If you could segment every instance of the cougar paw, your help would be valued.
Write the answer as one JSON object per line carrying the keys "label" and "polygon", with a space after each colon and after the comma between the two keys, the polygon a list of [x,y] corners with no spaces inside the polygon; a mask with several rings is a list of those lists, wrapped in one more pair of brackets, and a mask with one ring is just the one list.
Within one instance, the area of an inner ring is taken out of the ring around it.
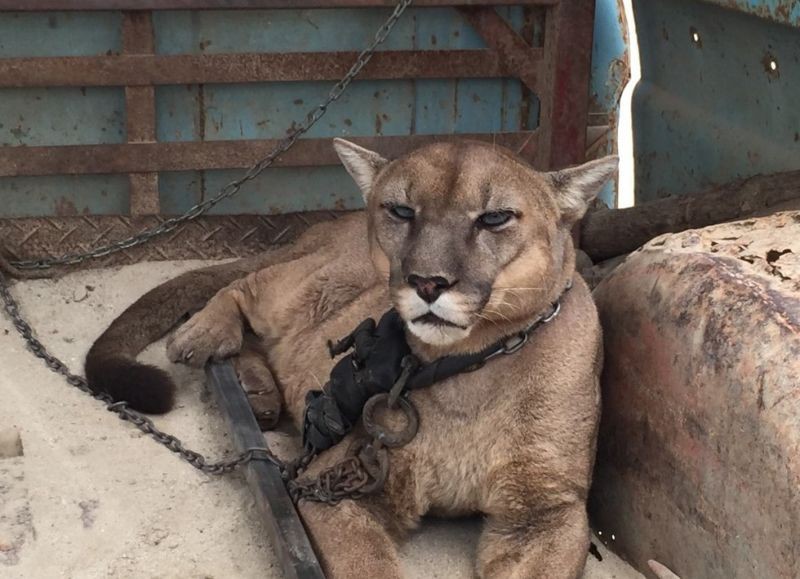
{"label": "cougar paw", "polygon": [[203,367],[210,359],[221,360],[236,354],[241,350],[243,339],[241,324],[230,321],[219,322],[208,318],[201,311],[174,332],[167,342],[167,356],[173,362],[186,364],[193,367]]}
{"label": "cougar paw", "polygon": [[262,431],[270,430],[276,426],[280,417],[282,405],[282,397],[268,368],[251,364],[239,364],[235,363],[238,376],[259,425]]}

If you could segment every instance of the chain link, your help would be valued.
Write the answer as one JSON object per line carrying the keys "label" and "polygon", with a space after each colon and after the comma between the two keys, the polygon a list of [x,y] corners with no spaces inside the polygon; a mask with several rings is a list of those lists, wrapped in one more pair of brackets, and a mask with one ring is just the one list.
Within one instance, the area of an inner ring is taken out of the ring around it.
{"label": "chain link", "polygon": [[[10,291],[6,277],[0,268],[0,294],[6,313],[31,352],[71,385],[105,404],[107,409],[133,425],[194,467],[207,474],[218,475],[228,473],[254,460],[265,460],[278,467],[294,501],[304,498],[333,504],[346,497],[358,497],[382,487],[388,467],[384,450],[367,444],[357,456],[350,457],[328,469],[315,479],[301,482],[296,480],[299,473],[304,470],[315,456],[315,452],[309,452],[290,462],[283,462],[267,448],[250,448],[230,459],[211,462],[203,455],[186,447],[180,439],[157,428],[150,418],[130,408],[125,401],[114,401],[108,394],[93,392],[84,377],[72,373],[62,361],[50,353],[38,339],[20,311],[19,306]],[[65,266],[104,256],[145,243],[155,237],[170,232],[202,215],[222,201],[237,194],[244,184],[256,178],[280,156],[288,150],[325,115],[329,106],[339,98],[371,58],[375,50],[387,37],[412,0],[400,0],[391,14],[375,34],[373,41],[358,57],[346,74],[330,91],[326,99],[308,114],[305,121],[292,131],[266,156],[248,170],[242,177],[227,184],[212,198],[197,204],[180,216],[163,221],[159,225],[135,235],[83,253],[71,253],[50,259],[14,261],[10,264],[21,270],[41,270],[56,266]]]}
{"label": "chain link", "polygon": [[[35,335],[31,327],[20,313],[18,304],[10,292],[5,276],[0,271],[0,293],[6,313],[32,353],[43,361],[51,370],[64,377],[68,384],[106,404],[108,410],[117,414],[120,418],[133,424],[142,432],[148,435],[196,468],[208,474],[225,474],[254,459],[255,450],[251,449],[238,455],[232,459],[215,462],[210,462],[202,455],[185,447],[181,440],[157,428],[150,418],[128,407],[127,402],[115,402],[108,394],[93,392],[83,377],[72,373],[64,363],[48,351]],[[276,464],[282,464],[273,456],[269,459]]]}
{"label": "chain link", "polygon": [[137,234],[85,252],[70,253],[48,259],[11,261],[11,265],[21,270],[32,270],[77,264],[87,260],[105,256],[143,244],[153,238],[170,232],[204,214],[221,202],[237,194],[245,183],[254,179],[274,163],[277,158],[291,148],[301,136],[309,131],[325,114],[329,106],[341,97],[350,84],[372,57],[376,49],[388,36],[412,0],[399,0],[392,13],[376,32],[370,45],[360,53],[356,60],[342,79],[331,88],[326,99],[307,114],[306,120],[289,133],[272,151],[253,166],[242,177],[227,184],[213,197],[195,205],[178,217],[167,219],[156,226]]}

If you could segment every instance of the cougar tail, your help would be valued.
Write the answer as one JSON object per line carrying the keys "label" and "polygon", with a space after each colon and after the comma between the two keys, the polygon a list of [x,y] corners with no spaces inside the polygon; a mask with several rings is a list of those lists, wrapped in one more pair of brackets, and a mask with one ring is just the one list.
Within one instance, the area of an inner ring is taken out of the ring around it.
{"label": "cougar tail", "polygon": [[93,392],[109,394],[115,401],[127,401],[132,409],[147,413],[160,414],[170,410],[174,404],[175,385],[168,373],[156,367],[138,362],[135,357],[151,343],[159,339],[189,314],[200,309],[222,288],[253,271],[261,269],[263,256],[257,256],[228,263],[187,272],[151,290],[124,311],[94,343],[88,353],[85,362],[85,372],[89,387]]}

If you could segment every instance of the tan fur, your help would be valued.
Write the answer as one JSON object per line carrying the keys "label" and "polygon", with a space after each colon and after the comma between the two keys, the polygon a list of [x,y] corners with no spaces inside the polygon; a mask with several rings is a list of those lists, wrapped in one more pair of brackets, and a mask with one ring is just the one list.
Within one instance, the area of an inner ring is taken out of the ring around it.
{"label": "tan fur", "polygon": [[[421,416],[419,435],[407,446],[390,452],[390,477],[382,494],[356,502],[346,500],[336,507],[303,502],[299,508],[330,577],[399,577],[401,573],[395,543],[427,513],[442,515],[486,514],[486,523],[477,554],[477,573],[482,577],[565,579],[580,576],[589,544],[585,504],[593,465],[599,409],[598,377],[601,364],[601,333],[590,292],[575,272],[570,227],[611,172],[615,161],[557,174],[538,174],[508,151],[477,143],[432,145],[393,162],[340,140],[336,149],[366,195],[368,211],[315,227],[307,238],[317,240],[307,252],[273,263],[226,287],[171,337],[167,348],[171,359],[201,366],[207,359],[234,355],[241,349],[245,322],[258,335],[288,411],[299,427],[306,393],[323,385],[332,367],[325,341],[345,336],[365,317],[377,318],[393,304],[412,303],[405,277],[410,274],[451,276],[459,281],[444,294],[452,315],[469,322],[468,336],[453,343],[427,343],[418,336],[408,335],[413,351],[424,359],[476,350],[527,325],[557,298],[570,278],[575,287],[563,297],[562,312],[553,322],[537,330],[521,352],[494,359],[478,371],[461,374],[410,395]],[[495,232],[475,228],[476,216],[497,206],[520,212],[508,229]],[[315,460],[308,477],[341,457],[355,438],[353,434]],[[402,202],[418,210],[413,225],[395,221],[385,207],[386,200]]]}

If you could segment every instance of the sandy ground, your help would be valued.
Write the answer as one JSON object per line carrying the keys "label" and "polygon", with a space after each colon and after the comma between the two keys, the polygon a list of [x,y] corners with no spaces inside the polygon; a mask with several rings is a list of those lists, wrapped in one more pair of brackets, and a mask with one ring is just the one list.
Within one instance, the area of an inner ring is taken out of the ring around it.
{"label": "sandy ground", "polygon": [[[129,578],[279,578],[281,574],[253,500],[240,475],[212,478],[200,473],[104,409],[102,405],[69,386],[29,353],[5,316],[0,316],[0,438],[20,434],[24,455],[0,460],[0,578]],[[75,371],[81,372],[83,357],[91,342],[118,313],[149,288],[201,262],[142,264],[111,270],[78,272],[57,281],[40,280],[17,284],[13,291],[40,339]],[[158,426],[176,435],[193,448],[219,458],[231,449],[228,433],[203,384],[203,374],[167,363],[162,344],[155,344],[143,357],[171,370],[181,385],[177,409],[156,420]],[[473,578],[472,559],[480,526],[479,521],[427,521],[402,550],[408,578]],[[600,562],[590,555],[584,579],[631,579],[641,576],[610,553],[596,540],[605,560]]]}

